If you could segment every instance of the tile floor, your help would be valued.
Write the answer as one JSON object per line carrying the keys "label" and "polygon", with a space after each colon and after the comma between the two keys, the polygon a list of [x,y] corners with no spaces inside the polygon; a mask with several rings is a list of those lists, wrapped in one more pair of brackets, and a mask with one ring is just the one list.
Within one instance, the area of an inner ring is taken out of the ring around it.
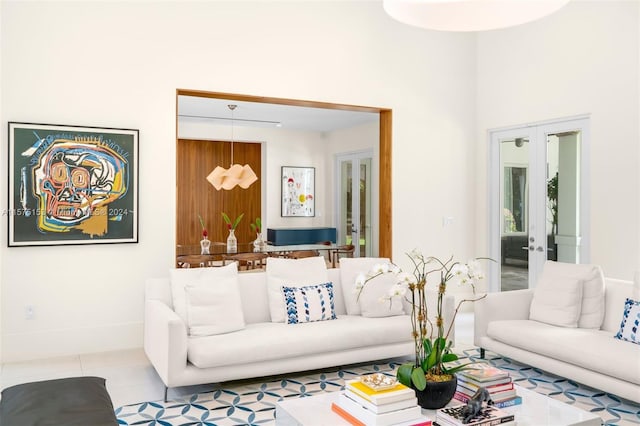
{"label": "tile floor", "polygon": [[[0,388],[4,389],[10,386],[22,383],[76,376],[97,376],[106,378],[107,388],[115,407],[147,401],[159,400],[163,398],[164,385],[146,357],[143,350],[141,348],[114,352],[76,355],[23,362],[1,364],[0,369]],[[456,345],[463,349],[473,344],[473,313],[460,312],[456,322]],[[169,397],[180,395],[188,395],[199,392],[211,390],[211,385],[179,387],[169,390]]]}

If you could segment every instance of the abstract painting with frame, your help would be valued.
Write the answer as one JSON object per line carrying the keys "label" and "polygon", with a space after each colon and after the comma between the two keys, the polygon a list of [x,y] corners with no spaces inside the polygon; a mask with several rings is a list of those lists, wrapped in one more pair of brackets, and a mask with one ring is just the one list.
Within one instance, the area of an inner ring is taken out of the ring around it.
{"label": "abstract painting with frame", "polygon": [[311,167],[296,167],[282,166],[282,201],[281,216],[286,217],[311,217],[315,216],[315,168]]}
{"label": "abstract painting with frame", "polygon": [[8,217],[9,233],[8,246],[60,245],[108,243],[134,243],[138,241],[138,130],[9,122],[9,192],[8,209],[5,213]]}

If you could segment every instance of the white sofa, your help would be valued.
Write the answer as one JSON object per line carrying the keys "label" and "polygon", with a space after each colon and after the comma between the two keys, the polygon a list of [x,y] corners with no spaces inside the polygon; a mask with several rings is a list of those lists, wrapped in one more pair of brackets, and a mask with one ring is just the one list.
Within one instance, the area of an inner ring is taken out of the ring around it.
{"label": "white sofa", "polygon": [[[486,298],[475,303],[474,344],[482,349],[480,355],[484,357],[484,350],[490,350],[501,355],[629,400],[640,403],[640,345],[613,337],[620,329],[626,298],[638,299],[632,282],[604,278],[604,315],[599,328],[571,327],[553,325],[530,318],[531,305],[536,290],[530,289],[488,294]],[[562,298],[559,292],[556,297]]]}
{"label": "white sofa", "polygon": [[[329,281],[333,283],[336,319],[298,324],[287,324],[283,322],[273,322],[270,310],[268,278],[266,271],[238,273],[237,278],[245,326],[236,331],[208,336],[191,336],[186,322],[174,311],[170,277],[150,279],[146,282],[145,300],[144,350],[167,388],[281,374],[413,355],[414,348],[410,317],[406,314],[374,318],[348,314],[341,282],[341,268],[326,270]],[[454,297],[447,296],[444,306],[445,324],[451,324],[454,310]],[[266,263],[269,271],[271,259]]]}

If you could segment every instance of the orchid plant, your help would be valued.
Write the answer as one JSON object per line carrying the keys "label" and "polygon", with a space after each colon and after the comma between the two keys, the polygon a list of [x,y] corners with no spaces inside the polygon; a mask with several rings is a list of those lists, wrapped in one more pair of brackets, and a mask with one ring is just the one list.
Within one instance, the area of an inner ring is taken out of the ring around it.
{"label": "orchid plant", "polygon": [[[461,300],[456,307],[451,324],[445,332],[442,308],[447,285],[454,283],[471,286],[475,295],[475,283],[485,278],[480,266],[481,257],[465,263],[454,261],[453,256],[445,261],[433,256],[426,257],[416,249],[407,254],[413,265],[412,273],[404,272],[394,263],[377,265],[367,274],[360,274],[356,280],[356,292],[361,293],[371,279],[383,274],[392,273],[398,278],[385,297],[388,301],[395,297],[403,297],[411,304],[412,336],[414,340],[415,358],[414,362],[401,365],[396,373],[398,381],[407,386],[412,386],[419,390],[424,390],[428,381],[450,381],[454,373],[466,368],[472,363],[449,365],[452,361],[458,361],[458,357],[451,349],[452,343],[449,339],[457,313],[463,303],[483,299],[486,295],[475,298]],[[435,324],[430,320],[427,308],[427,296],[426,289],[428,277],[434,273],[438,277],[437,298]]]}

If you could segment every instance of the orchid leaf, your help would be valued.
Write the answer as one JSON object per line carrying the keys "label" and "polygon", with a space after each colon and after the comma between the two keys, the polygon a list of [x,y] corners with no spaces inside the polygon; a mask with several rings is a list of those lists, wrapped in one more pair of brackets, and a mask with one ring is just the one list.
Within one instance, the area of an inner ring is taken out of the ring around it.
{"label": "orchid leaf", "polygon": [[409,363],[399,366],[396,375],[397,378],[400,383],[406,386],[411,386],[411,378],[412,372],[414,365]]}
{"label": "orchid leaf", "polygon": [[449,354],[444,354],[442,357],[442,361],[443,363],[455,361],[459,359],[457,355],[453,353],[447,353]]}
{"label": "orchid leaf", "polygon": [[444,369],[446,373],[452,374],[463,370],[471,368],[469,366],[475,364],[472,362],[469,363],[463,364],[450,368],[446,368]]}
{"label": "orchid leaf", "polygon": [[411,377],[413,384],[415,388],[421,391],[425,389],[426,387],[426,379],[425,374],[422,368],[418,367],[415,367],[411,373]]}

